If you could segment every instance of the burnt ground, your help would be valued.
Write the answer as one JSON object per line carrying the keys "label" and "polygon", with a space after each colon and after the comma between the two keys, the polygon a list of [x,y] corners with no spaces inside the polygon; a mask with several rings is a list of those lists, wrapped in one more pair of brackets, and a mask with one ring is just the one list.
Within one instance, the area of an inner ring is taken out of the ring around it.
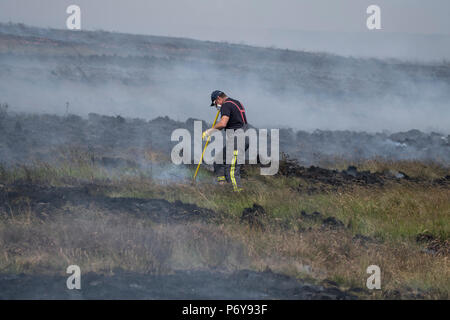
{"label": "burnt ground", "polygon": [[[167,117],[159,117],[152,120],[123,118],[90,113],[87,118],[69,114],[65,116],[45,114],[19,114],[12,112],[0,99],[0,165],[8,165],[29,164],[36,160],[47,162],[52,162],[66,156],[67,149],[75,148],[84,153],[93,163],[107,167],[141,167],[149,160],[133,150],[150,150],[161,155],[165,160],[170,159],[172,148],[179,142],[170,140],[172,132],[176,129],[183,128],[193,133],[194,118],[190,118],[184,122],[173,120]],[[280,151],[289,154],[303,165],[318,165],[327,160],[340,159],[356,163],[362,160],[378,158],[393,160],[411,159],[437,162],[447,166],[450,160],[450,137],[413,131],[404,133],[388,134],[368,134],[364,132],[316,131],[311,133],[280,129]],[[211,127],[204,120],[202,127]]]}
{"label": "burnt ground", "polygon": [[27,275],[23,274],[15,275],[0,275],[0,299],[227,299],[231,300],[240,299],[335,299],[339,300],[357,298],[353,294],[344,292],[333,286],[310,285],[287,276],[274,273],[270,271],[260,272],[241,270],[229,274],[210,271],[177,271],[169,275],[146,275],[122,271],[118,271],[111,275],[105,275],[90,273],[81,276],[81,290],[69,290],[66,286],[67,276]]}
{"label": "burnt ground", "polygon": [[316,186],[308,187],[306,191],[302,185],[298,186],[298,191],[311,193],[317,191],[324,191],[327,186],[333,189],[354,185],[367,186],[382,186],[390,182],[396,182],[400,183],[405,182],[411,183],[426,184],[430,183],[435,185],[450,186],[450,176],[448,175],[431,181],[427,181],[423,179],[410,177],[404,172],[392,170],[385,172],[380,172],[360,171],[356,166],[350,166],[345,170],[340,171],[313,166],[307,167],[301,166],[296,159],[292,159],[285,155],[285,158],[281,160],[278,174],[287,177],[298,177]]}
{"label": "burnt ground", "polygon": [[[215,213],[214,211],[178,201],[172,203],[163,199],[113,198],[97,194],[96,193],[99,186],[92,185],[88,185],[81,187],[60,187],[42,186],[30,184],[20,184],[6,187],[0,187],[0,205],[6,213],[11,209],[21,211],[21,209],[30,209],[36,212],[38,218],[44,211],[46,216],[58,209],[66,205],[85,206],[87,208],[92,206],[112,212],[124,212],[148,218],[154,222],[161,223],[179,222],[212,221],[219,218],[219,214]],[[21,200],[27,197],[27,201]]]}

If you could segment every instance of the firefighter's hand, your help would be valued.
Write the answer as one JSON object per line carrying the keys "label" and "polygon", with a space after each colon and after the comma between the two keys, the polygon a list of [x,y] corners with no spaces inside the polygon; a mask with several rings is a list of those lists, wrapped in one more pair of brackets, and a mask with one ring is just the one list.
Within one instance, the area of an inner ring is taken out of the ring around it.
{"label": "firefighter's hand", "polygon": [[205,140],[209,138],[210,136],[216,129],[211,128],[209,129],[208,129],[202,133],[202,139]]}

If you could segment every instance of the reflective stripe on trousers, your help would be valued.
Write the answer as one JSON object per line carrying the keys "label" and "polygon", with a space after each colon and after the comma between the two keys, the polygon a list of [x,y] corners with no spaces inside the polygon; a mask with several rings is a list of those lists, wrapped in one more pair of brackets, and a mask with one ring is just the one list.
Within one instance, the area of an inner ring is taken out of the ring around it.
{"label": "reflective stripe on trousers", "polygon": [[[227,158],[226,153],[226,147],[225,145],[221,152],[216,156],[223,159],[223,163],[214,162],[214,172],[217,178],[218,182],[224,181],[231,182],[235,191],[241,191],[240,171],[241,165],[238,160],[238,150],[234,150],[233,155],[229,164],[226,163]],[[245,137],[245,145],[244,158],[245,156],[245,152],[249,147],[249,139]],[[246,124],[242,129],[246,130],[248,126]]]}
{"label": "reflective stripe on trousers", "polygon": [[234,154],[231,165],[230,172],[230,177],[233,187],[234,190],[237,191],[239,187],[238,187],[235,176],[235,172],[236,164],[237,160],[238,150],[234,150]]}

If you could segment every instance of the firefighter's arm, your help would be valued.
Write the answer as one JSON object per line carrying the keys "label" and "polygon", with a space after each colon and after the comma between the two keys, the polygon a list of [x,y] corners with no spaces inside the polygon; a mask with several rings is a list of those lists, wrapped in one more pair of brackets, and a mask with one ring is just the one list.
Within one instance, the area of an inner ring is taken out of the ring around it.
{"label": "firefighter's arm", "polygon": [[226,115],[222,116],[220,120],[213,128],[208,129],[202,133],[202,138],[204,140],[208,137],[216,130],[220,130],[226,127],[227,124],[229,120],[229,116],[224,116]]}
{"label": "firefighter's arm", "polygon": [[227,124],[229,120],[229,116],[223,115],[220,120],[214,127],[214,129],[221,130],[226,127]]}

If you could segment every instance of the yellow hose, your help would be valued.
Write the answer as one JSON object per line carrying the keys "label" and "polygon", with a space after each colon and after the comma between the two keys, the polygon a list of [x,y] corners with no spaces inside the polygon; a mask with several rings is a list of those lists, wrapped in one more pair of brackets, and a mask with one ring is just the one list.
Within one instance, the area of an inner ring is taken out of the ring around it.
{"label": "yellow hose", "polygon": [[[209,142],[210,138],[210,136],[209,135],[207,140],[201,156],[201,158],[199,162],[194,175],[193,180],[195,182],[197,174],[203,159],[204,153]],[[219,115],[220,111],[220,109],[218,109],[216,116],[213,123],[212,127],[213,129],[215,125]]]}

